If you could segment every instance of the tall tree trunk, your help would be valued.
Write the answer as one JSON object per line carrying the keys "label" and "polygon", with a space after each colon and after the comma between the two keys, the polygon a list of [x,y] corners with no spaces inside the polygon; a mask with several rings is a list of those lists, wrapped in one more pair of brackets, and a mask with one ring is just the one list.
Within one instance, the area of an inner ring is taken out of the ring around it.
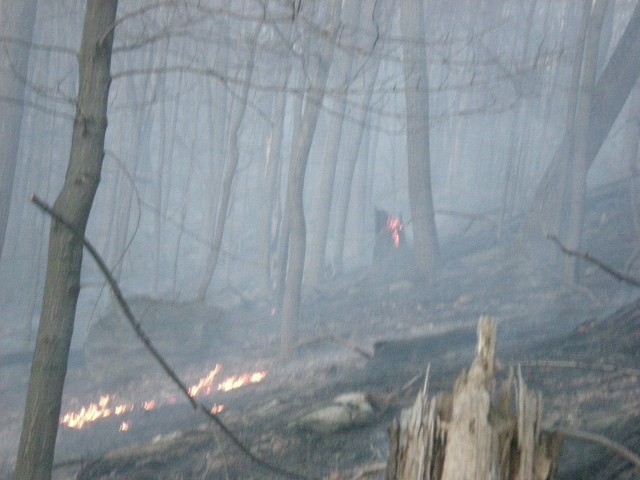
{"label": "tall tree trunk", "polygon": [[[277,257],[278,233],[280,226],[279,218],[281,214],[280,189],[280,179],[282,159],[282,145],[284,130],[284,120],[286,112],[287,95],[285,90],[277,93],[272,107],[273,115],[273,123],[267,140],[263,181],[264,204],[261,210],[259,247],[260,257],[264,263],[261,276],[262,289],[265,294],[271,294],[273,288],[272,279],[275,274],[271,259]],[[282,67],[278,77],[286,86],[292,65],[288,61],[286,67]]]}
{"label": "tall tree trunk", "polygon": [[[637,80],[640,75],[640,2],[638,2],[632,14],[628,24],[605,68],[594,87],[590,109],[586,151],[587,169],[591,166]],[[528,238],[534,239],[539,238],[541,234],[560,234],[547,219],[557,219],[562,208],[562,162],[569,154],[570,140],[566,134],[539,184],[525,220],[523,231]]]}
{"label": "tall tree trunk", "polygon": [[[16,480],[50,479],[68,358],[80,285],[80,275],[83,253],[82,239],[76,237],[57,221],[52,221],[50,233],[48,262],[42,311],[29,383],[16,467]],[[118,0],[87,0],[82,39],[79,55],[79,87],[69,164],[63,187],[54,205],[55,210],[77,229],[80,234],[84,234],[95,194],[99,183],[104,153],[104,141],[107,124],[107,104],[110,82],[110,71],[113,30]]]}
{"label": "tall tree trunk", "polygon": [[[570,199],[567,239],[566,243],[567,247],[573,250],[579,250],[581,242],[585,205],[587,175],[589,166],[587,155],[589,116],[592,100],[592,94],[597,72],[600,36],[608,3],[608,0],[585,0],[585,15],[589,15],[589,23],[585,42],[583,68],[575,119],[574,132],[574,155],[569,159],[571,175],[568,185],[570,189]],[[578,280],[577,263],[575,256],[564,256],[564,273],[565,279],[574,282]]]}
{"label": "tall tree trunk", "polygon": [[439,251],[431,188],[429,130],[429,121],[428,76],[426,60],[426,41],[423,6],[422,0],[406,0],[401,3],[401,27],[404,38],[403,44],[405,91],[407,118],[407,145],[409,196],[414,236],[414,253],[418,274],[425,277],[435,268],[439,255]]}
{"label": "tall tree trunk", "polygon": [[0,116],[0,259],[2,255],[9,213],[19,144],[23,112],[24,88],[27,75],[29,52],[27,45],[31,40],[35,21],[37,0],[28,0],[20,1],[4,0],[0,7],[0,36],[5,40],[0,43],[0,104],[2,109]]}
{"label": "tall tree trunk", "polygon": [[307,94],[299,131],[296,137],[289,168],[288,193],[287,205],[290,209],[291,222],[290,235],[290,249],[287,267],[287,275],[283,301],[281,327],[281,344],[280,355],[282,359],[291,358],[297,338],[297,331],[301,289],[305,257],[306,230],[303,201],[304,179],[309,153],[322,103],[331,60],[333,55],[335,36],[340,17],[341,0],[332,0],[328,8],[326,26],[327,38],[324,38],[317,55],[310,55],[309,60],[315,59],[317,64],[311,82],[311,88]]}
{"label": "tall tree trunk", "polygon": [[219,257],[231,193],[239,158],[239,149],[238,140],[239,132],[246,109],[248,94],[254,67],[256,44],[261,25],[260,23],[255,29],[250,40],[251,48],[245,67],[244,82],[236,106],[233,112],[230,126],[227,152],[228,160],[225,170],[222,187],[222,193],[218,211],[213,242],[207,258],[205,272],[199,288],[197,298],[199,302],[204,302],[206,294],[212,279]]}
{"label": "tall tree trunk", "polygon": [[[325,270],[325,255],[327,243],[336,169],[337,168],[339,148],[344,125],[344,115],[346,107],[346,97],[353,58],[353,54],[349,52],[343,52],[334,62],[334,75],[339,92],[333,101],[332,116],[325,142],[323,165],[317,197],[316,230],[310,241],[309,250],[308,275],[309,283],[318,285],[323,279]],[[361,8],[359,0],[353,0],[345,5],[342,14],[345,24],[358,25]]]}
{"label": "tall tree trunk", "polygon": [[[336,227],[333,257],[334,272],[339,275],[343,273],[344,267],[344,249],[350,200],[352,193],[352,186],[354,173],[360,150],[365,127],[365,120],[372,100],[374,88],[378,74],[381,54],[373,54],[365,82],[365,91],[362,97],[362,103],[352,114],[352,119],[348,134],[349,142],[345,142],[344,149],[341,156],[345,162],[343,175],[340,179],[341,184],[337,196],[334,210],[336,218],[335,223]],[[386,9],[367,1],[363,6],[364,10],[361,15],[366,18],[371,16],[377,21]],[[363,42],[367,48],[373,48],[377,40],[374,35]],[[369,32],[375,32],[376,28],[366,27]]]}

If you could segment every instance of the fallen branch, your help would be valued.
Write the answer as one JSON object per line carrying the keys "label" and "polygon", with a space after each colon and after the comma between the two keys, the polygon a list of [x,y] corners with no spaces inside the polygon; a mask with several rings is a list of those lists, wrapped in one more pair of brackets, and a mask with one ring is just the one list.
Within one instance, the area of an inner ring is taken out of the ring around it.
{"label": "fallen branch", "polygon": [[603,446],[612,452],[628,461],[637,468],[640,468],[640,457],[636,454],[622,445],[601,435],[577,430],[560,428],[554,429],[547,429],[546,432],[559,434],[567,438],[571,438],[597,444]]}
{"label": "fallen branch", "polygon": [[640,280],[637,279],[617,270],[585,252],[579,252],[569,249],[561,243],[561,242],[555,235],[547,235],[547,238],[554,242],[560,249],[564,253],[568,255],[583,259],[595,265],[618,280],[640,288]]}
{"label": "fallen branch", "polygon": [[300,348],[314,344],[329,341],[337,343],[347,347],[356,353],[360,355],[366,359],[372,358],[373,354],[362,349],[352,342],[342,337],[335,335],[324,335],[326,336],[321,336],[302,341],[297,344],[296,348]]}
{"label": "fallen branch", "polygon": [[564,369],[574,369],[599,371],[609,373],[619,372],[627,375],[640,376],[640,369],[636,369],[625,367],[620,367],[608,364],[591,364],[575,361],[553,360],[529,360],[527,361],[519,362],[516,364],[522,366]]}
{"label": "fallen branch", "polygon": [[178,387],[195,410],[202,413],[217,425],[240,451],[257,464],[275,473],[291,478],[303,480],[310,480],[310,477],[290,471],[269,462],[253,454],[248,446],[241,442],[233,432],[215,415],[203,404],[190,395],[188,388],[158,351],[146,334],[130,309],[118,284],[110,272],[106,264],[91,243],[74,227],[48,205],[32,193],[29,200],[65,227],[79,239],[96,262],[99,268],[107,280],[118,303],[122,309],[128,321],[143,344],[160,365],[164,371]]}

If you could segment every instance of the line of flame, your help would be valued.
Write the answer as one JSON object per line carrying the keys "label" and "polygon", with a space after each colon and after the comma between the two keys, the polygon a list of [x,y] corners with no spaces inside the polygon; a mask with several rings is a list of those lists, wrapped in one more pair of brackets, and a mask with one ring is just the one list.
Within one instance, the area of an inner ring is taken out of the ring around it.
{"label": "line of flame", "polygon": [[[78,411],[71,411],[61,417],[60,423],[71,429],[82,429],[85,425],[113,415],[119,416],[140,409],[149,411],[163,404],[154,400],[145,401],[138,406],[131,404],[119,404],[113,407],[108,404],[116,397],[112,395],[102,395],[97,403],[92,403],[87,407],[83,407]],[[189,395],[193,397],[210,395],[214,390],[228,392],[242,387],[248,384],[260,383],[267,375],[266,371],[231,376],[225,379],[214,388],[215,378],[223,368],[217,363],[214,368],[204,377],[188,389]],[[223,411],[224,405],[214,404],[211,410],[211,414],[217,414]],[[119,431],[128,431],[131,423],[123,421],[120,426]],[[176,402],[171,400],[166,403],[172,404]]]}

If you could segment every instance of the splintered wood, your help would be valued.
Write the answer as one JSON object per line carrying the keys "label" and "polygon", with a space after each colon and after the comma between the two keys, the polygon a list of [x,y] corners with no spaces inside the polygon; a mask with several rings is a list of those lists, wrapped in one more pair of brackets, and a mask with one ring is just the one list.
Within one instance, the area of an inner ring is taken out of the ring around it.
{"label": "splintered wood", "polygon": [[496,339],[495,321],[488,317],[481,317],[478,326],[478,339],[476,356],[468,372],[463,371],[456,381],[453,393],[429,398],[426,383],[412,407],[402,412],[399,421],[395,421],[390,430],[390,453],[386,477],[389,480],[550,480],[554,478],[562,443],[561,435],[541,432],[542,400],[540,395],[528,390],[519,372],[515,380],[512,369],[496,395],[494,374]]}

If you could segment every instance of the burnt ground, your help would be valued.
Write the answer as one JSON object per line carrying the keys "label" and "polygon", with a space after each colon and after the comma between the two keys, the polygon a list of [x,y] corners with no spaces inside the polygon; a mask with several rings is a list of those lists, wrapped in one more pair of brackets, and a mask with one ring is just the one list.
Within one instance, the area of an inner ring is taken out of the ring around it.
{"label": "burnt ground", "polygon": [[[388,452],[387,428],[399,411],[411,403],[422,381],[406,384],[430,368],[430,393],[450,390],[461,369],[467,367],[474,353],[476,323],[480,315],[489,314],[498,321],[498,357],[504,377],[509,366],[520,364],[527,384],[543,393],[545,402],[544,424],[549,428],[570,428],[602,434],[640,452],[640,379],[640,303],[630,306],[640,293],[586,263],[583,267],[580,286],[567,284],[530,249],[522,249],[515,236],[497,244],[490,231],[470,232],[443,248],[445,260],[437,277],[418,283],[398,272],[364,271],[305,294],[300,323],[301,345],[294,360],[286,364],[278,363],[279,325],[264,306],[247,305],[228,309],[206,348],[180,360],[175,369],[191,386],[218,362],[224,366],[220,376],[267,370],[264,382],[200,398],[206,405],[225,404],[219,417],[253,453],[271,463],[311,478],[383,478]],[[62,411],[73,410],[98,399],[101,394],[116,394],[120,402],[158,401],[155,409],[101,420],[76,431],[60,426],[56,454],[57,469],[54,478],[205,478],[254,479],[287,478],[253,462],[235,447],[221,430],[191,408],[158,369],[143,370],[132,380],[94,381],[82,357],[70,363]],[[585,243],[589,252],[616,268],[623,269],[637,242],[628,213],[626,194],[618,187],[591,195]],[[366,424],[327,434],[311,432],[290,426],[305,413],[329,403],[338,393],[362,391],[378,399],[389,399]],[[10,478],[20,431],[28,365],[17,360],[1,367],[0,474]],[[601,447],[567,439],[560,463],[560,478],[635,478],[630,465]],[[348,342],[316,341],[328,336],[338,337]],[[117,431],[123,420],[130,422],[129,432]],[[366,359],[355,347],[374,354]],[[116,354],[110,363],[127,362]],[[640,277],[638,266],[630,272]],[[561,365],[554,361],[579,362]]]}

